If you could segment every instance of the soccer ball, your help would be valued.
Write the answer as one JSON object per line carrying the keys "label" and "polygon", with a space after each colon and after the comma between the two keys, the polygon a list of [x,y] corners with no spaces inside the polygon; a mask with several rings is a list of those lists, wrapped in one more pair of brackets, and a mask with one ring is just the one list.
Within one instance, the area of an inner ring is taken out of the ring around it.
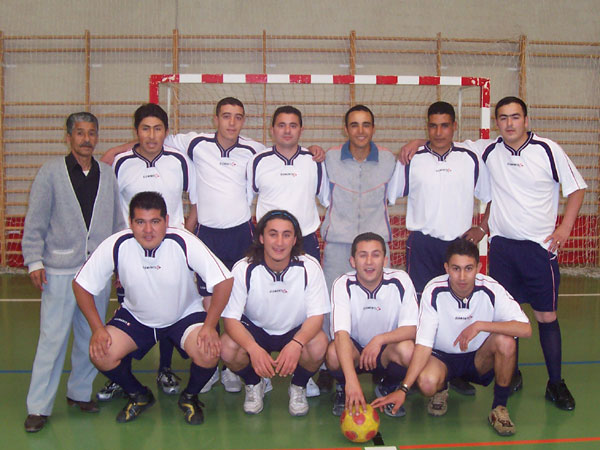
{"label": "soccer ball", "polygon": [[380,421],[378,412],[371,407],[368,403],[366,411],[360,408],[359,414],[355,415],[346,409],[342,414],[340,420],[340,425],[343,435],[352,442],[361,443],[366,442],[374,438],[378,432]]}

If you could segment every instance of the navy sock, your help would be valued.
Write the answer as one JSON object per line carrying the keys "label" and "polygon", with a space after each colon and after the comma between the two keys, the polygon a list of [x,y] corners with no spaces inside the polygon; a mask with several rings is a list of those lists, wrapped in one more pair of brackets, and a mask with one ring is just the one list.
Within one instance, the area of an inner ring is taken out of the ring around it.
{"label": "navy sock", "polygon": [[306,387],[308,381],[317,371],[309,371],[298,364],[293,374],[292,378],[291,383],[297,386]]}
{"label": "navy sock", "polygon": [[392,361],[388,365],[385,371],[385,376],[382,383],[384,387],[397,387],[402,381],[405,377],[407,370],[405,367]]}
{"label": "navy sock", "polygon": [[494,385],[494,394],[492,408],[493,410],[497,406],[505,406],[506,408],[508,398],[510,393],[510,385],[505,387],[499,386],[496,382]]}
{"label": "navy sock", "polygon": [[145,392],[146,388],[133,376],[131,369],[131,364],[132,360],[131,356],[127,356],[122,359],[119,365],[113,369],[106,371],[102,371],[103,374],[112,381],[120,385],[127,394],[135,394]]}
{"label": "navy sock", "polygon": [[561,349],[562,345],[561,334],[558,320],[547,323],[542,323],[538,322],[539,332],[539,337],[545,360],[550,382],[557,385],[562,379],[561,373],[562,353]]}
{"label": "navy sock", "polygon": [[519,338],[515,338],[516,349],[515,352],[515,364],[514,375],[516,376],[519,370]]}
{"label": "navy sock", "polygon": [[256,373],[253,368],[251,364],[248,364],[247,366],[240,370],[233,372],[241,377],[244,381],[246,385],[254,385],[259,383],[261,379]]}
{"label": "navy sock", "polygon": [[164,338],[159,341],[159,350],[160,360],[159,369],[167,368],[171,368],[172,354],[173,356],[174,345],[171,340],[167,338]]}
{"label": "navy sock", "polygon": [[213,374],[217,369],[216,367],[210,368],[204,368],[199,366],[192,362],[190,368],[190,376],[188,384],[186,388],[186,392],[190,394],[198,394],[205,384],[209,381]]}
{"label": "navy sock", "polygon": [[338,385],[345,385],[345,378],[343,372],[340,367],[340,369],[338,370],[328,370],[331,375],[336,381]]}

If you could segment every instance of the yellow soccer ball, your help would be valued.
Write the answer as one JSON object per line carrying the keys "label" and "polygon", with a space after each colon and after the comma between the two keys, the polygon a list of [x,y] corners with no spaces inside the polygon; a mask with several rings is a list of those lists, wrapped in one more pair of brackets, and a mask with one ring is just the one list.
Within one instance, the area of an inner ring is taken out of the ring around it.
{"label": "yellow soccer ball", "polygon": [[366,410],[360,409],[358,414],[352,414],[347,408],[342,414],[340,420],[340,425],[343,435],[352,442],[361,443],[372,440],[376,436],[380,424],[379,413],[368,404]]}

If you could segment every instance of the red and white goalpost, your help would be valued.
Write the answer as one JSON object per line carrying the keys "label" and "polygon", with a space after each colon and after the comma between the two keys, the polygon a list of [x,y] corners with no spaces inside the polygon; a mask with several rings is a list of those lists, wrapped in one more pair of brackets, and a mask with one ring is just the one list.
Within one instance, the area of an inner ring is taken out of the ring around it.
{"label": "red and white goalpost", "polygon": [[[396,151],[404,141],[423,135],[425,114],[429,104],[438,100],[447,101],[455,106],[460,130],[454,139],[490,138],[490,79],[478,77],[373,75],[278,74],[156,74],[149,77],[149,101],[162,105],[169,114],[170,127],[173,132],[208,131],[213,129],[212,119],[215,105],[221,98],[229,96],[238,98],[246,105],[246,121],[243,134],[265,143],[269,141],[268,133],[272,113],[278,106],[290,104],[299,108],[305,117],[302,141],[305,145],[318,144],[325,148],[344,141],[343,128],[343,115],[350,105],[364,103],[373,110],[377,122],[375,140],[379,144]],[[390,244],[392,265],[404,265],[404,241],[407,235],[404,225],[405,203],[401,203],[389,210],[395,240]],[[487,242],[481,242],[480,249],[483,265],[487,266]],[[480,205],[477,220],[483,211]]]}

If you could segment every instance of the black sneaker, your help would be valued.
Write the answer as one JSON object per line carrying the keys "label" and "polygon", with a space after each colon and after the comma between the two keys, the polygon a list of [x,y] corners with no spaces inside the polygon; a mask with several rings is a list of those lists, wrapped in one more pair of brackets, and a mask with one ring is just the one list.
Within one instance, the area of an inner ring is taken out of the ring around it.
{"label": "black sneaker", "polygon": [[126,395],[123,390],[121,386],[114,382],[110,380],[108,380],[104,387],[95,395],[99,401],[108,401],[113,398],[120,397],[125,397]]}
{"label": "black sneaker", "polygon": [[203,411],[202,409],[205,405],[198,400],[197,394],[190,394],[184,391],[180,394],[178,401],[178,405],[183,412],[184,410],[185,420],[188,424],[195,425],[199,425],[203,423],[204,419]]}
{"label": "black sneaker", "polygon": [[550,401],[556,404],[557,407],[564,410],[573,410],[575,407],[575,401],[569,390],[566,385],[563,378],[558,384],[552,384],[548,381],[545,394],[545,398]]}
{"label": "black sneaker", "polygon": [[129,395],[129,400],[125,407],[119,412],[116,418],[117,422],[122,423],[131,421],[138,417],[143,411],[151,406],[155,403],[155,399],[150,389],[146,388],[145,392]]}
{"label": "black sneaker", "polygon": [[341,416],[345,408],[345,387],[338,384],[334,395],[334,400],[333,404],[332,413],[335,416]]}
{"label": "black sneaker", "polygon": [[321,394],[331,392],[333,388],[334,380],[331,374],[326,370],[320,369],[318,377],[316,383],[319,388]]}
{"label": "black sneaker", "polygon": [[523,387],[523,379],[522,374],[520,370],[519,370],[512,376],[510,384],[510,395],[522,389]]}
{"label": "black sneaker", "polygon": [[162,389],[165,394],[172,395],[179,393],[180,389],[180,384],[181,378],[176,375],[170,368],[161,368],[158,373],[156,378],[157,386]]}
{"label": "black sneaker", "polygon": [[449,384],[451,389],[462,395],[469,396],[474,396],[476,392],[476,388],[471,384],[467,381],[461,378],[457,377],[450,380]]}

